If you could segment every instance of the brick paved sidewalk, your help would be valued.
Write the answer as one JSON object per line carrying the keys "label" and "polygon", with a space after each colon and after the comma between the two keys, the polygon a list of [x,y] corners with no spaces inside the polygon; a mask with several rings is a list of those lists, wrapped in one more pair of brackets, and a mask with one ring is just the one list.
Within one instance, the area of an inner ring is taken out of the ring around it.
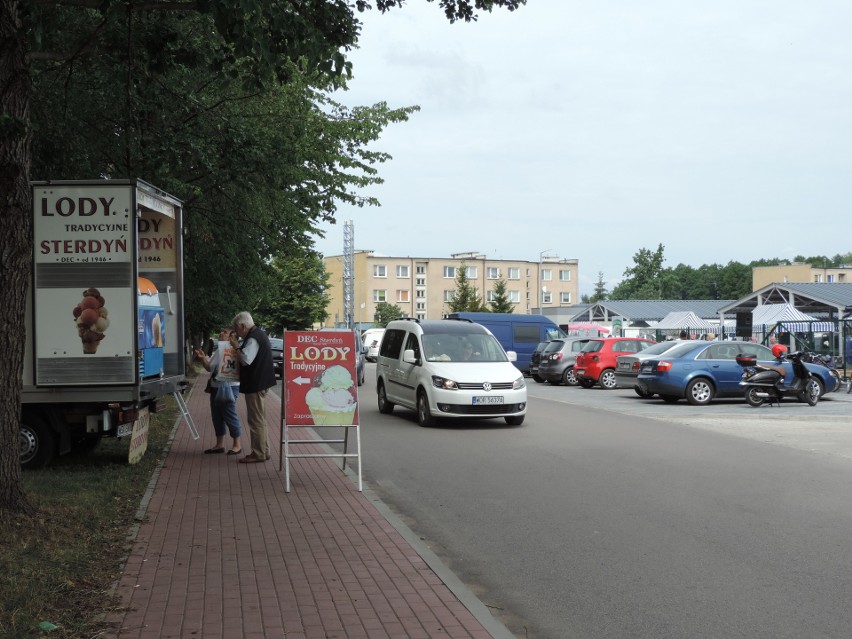
{"label": "brick paved sidewalk", "polygon": [[[419,554],[339,468],[339,459],[317,458],[291,460],[291,493],[284,492],[284,472],[279,472],[280,400],[270,393],[266,402],[273,460],[260,464],[238,464],[235,456],[201,454],[214,440],[207,395],[201,392],[205,377],[186,400],[201,438],[193,441],[184,422],[179,423],[175,438],[147,502],[145,522],[141,526],[116,591],[124,607],[109,618],[118,630],[111,636],[125,638],[195,637],[205,639],[260,638],[447,638],[511,636],[476,600],[471,607],[467,591],[457,596]],[[240,416],[245,426],[244,399],[239,398]],[[301,440],[310,437],[308,430],[293,433]],[[244,452],[248,452],[248,434],[244,431]],[[476,617],[460,600],[478,612]]]}

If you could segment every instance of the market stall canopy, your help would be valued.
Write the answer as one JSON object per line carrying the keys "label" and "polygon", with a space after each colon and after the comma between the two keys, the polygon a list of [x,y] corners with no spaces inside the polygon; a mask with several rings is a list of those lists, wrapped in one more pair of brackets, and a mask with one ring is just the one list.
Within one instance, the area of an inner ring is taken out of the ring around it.
{"label": "market stall canopy", "polygon": [[707,331],[715,331],[719,326],[699,317],[693,311],[674,311],[669,313],[659,322],[650,326],[655,330],[699,329]]}
{"label": "market stall canopy", "polygon": [[[574,332],[592,332],[605,333],[607,334],[611,332],[611,328],[595,323],[584,323],[580,322],[578,323],[572,323],[567,325],[567,332],[571,333]],[[562,326],[564,330],[566,327]]]}
{"label": "market stall canopy", "polygon": [[783,321],[784,330],[795,332],[822,331],[831,331],[836,330],[834,323],[821,321],[814,317],[804,313],[789,304],[766,304],[755,307],[752,312],[753,320],[753,327],[772,327]]}

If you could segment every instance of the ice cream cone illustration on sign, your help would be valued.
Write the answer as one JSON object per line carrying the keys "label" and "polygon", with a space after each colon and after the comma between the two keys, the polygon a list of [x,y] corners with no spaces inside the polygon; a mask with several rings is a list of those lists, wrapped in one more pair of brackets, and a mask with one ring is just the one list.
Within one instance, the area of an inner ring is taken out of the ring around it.
{"label": "ice cream cone illustration on sign", "polygon": [[356,398],[352,391],[354,383],[350,372],[343,366],[335,365],[326,369],[317,379],[318,385],[310,389],[305,396],[305,401],[310,411],[315,425],[352,425],[357,405]]}
{"label": "ice cream cone illustration on sign", "polygon": [[89,288],[84,291],[82,300],[73,308],[73,314],[81,342],[84,354],[96,354],[101,340],[105,337],[105,331],[109,325],[108,312],[104,304],[104,299],[97,288]]}

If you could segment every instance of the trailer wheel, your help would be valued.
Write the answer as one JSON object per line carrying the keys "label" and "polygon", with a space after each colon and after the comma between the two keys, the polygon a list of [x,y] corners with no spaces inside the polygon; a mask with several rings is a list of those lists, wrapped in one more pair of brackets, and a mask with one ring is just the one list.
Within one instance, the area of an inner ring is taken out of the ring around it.
{"label": "trailer wheel", "polygon": [[29,469],[36,469],[43,468],[50,464],[56,453],[56,439],[52,431],[41,417],[33,414],[24,413],[19,429],[20,457],[22,468]]}

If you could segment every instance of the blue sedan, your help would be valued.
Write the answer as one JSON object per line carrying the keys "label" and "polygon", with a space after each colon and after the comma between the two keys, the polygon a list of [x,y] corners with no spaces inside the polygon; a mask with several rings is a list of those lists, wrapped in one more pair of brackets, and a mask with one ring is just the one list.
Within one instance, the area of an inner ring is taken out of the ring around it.
{"label": "blue sedan", "polygon": [[[756,343],[727,341],[701,342],[690,341],[675,347],[655,358],[650,358],[643,361],[635,383],[644,393],[660,395],[664,401],[673,402],[685,397],[691,405],[706,405],[716,397],[733,396],[745,397],[739,384],[743,373],[743,367],[735,361],[739,354],[756,357],[757,362],[778,365],[777,360],[773,357],[769,348]],[[826,367],[813,364],[806,364],[809,370],[815,373],[821,385],[821,394],[834,391],[840,381]],[[783,364],[788,370],[788,378],[792,378],[792,367],[786,360]]]}

